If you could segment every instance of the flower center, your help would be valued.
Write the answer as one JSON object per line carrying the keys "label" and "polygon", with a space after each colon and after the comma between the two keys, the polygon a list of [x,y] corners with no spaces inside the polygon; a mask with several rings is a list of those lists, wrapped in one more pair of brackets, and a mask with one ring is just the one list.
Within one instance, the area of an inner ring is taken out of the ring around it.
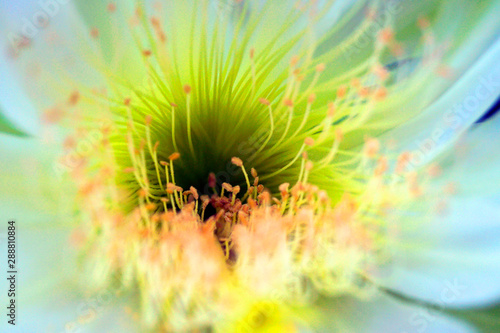
{"label": "flower center", "polygon": [[[261,19],[228,21],[226,28],[214,23],[213,31],[224,31],[236,24],[229,48],[224,35],[206,36],[206,29],[188,34],[187,42],[163,30],[166,23],[152,17],[150,25],[143,12],[138,11],[136,18],[156,41],[145,47],[138,41],[147,79],[144,85],[127,84],[126,95],[118,94],[108,100],[112,110],[113,130],[96,163],[89,163],[77,172],[82,202],[87,209],[83,227],[88,243],[86,247],[97,285],[118,274],[123,286],[139,285],[144,311],[152,324],[160,319],[168,331],[185,322],[196,328],[217,321],[218,312],[240,302],[250,293],[274,303],[310,301],[316,291],[330,295],[365,291],[365,268],[374,262],[383,243],[380,239],[385,227],[380,217],[388,203],[388,192],[394,190],[387,183],[388,162],[377,140],[368,138],[363,152],[359,133],[385,131],[379,123],[371,129],[364,123],[372,116],[380,116],[379,102],[384,102],[390,75],[378,62],[382,50],[394,41],[386,35],[387,42],[376,42],[377,55],[342,76],[322,80],[322,74],[329,69],[322,63],[338,57],[340,48],[316,55],[308,26],[285,38],[287,27],[283,27],[267,44],[251,48],[252,36]],[[258,328],[272,323],[272,318],[257,314],[253,325]],[[302,14],[292,11],[290,16],[298,21]],[[249,32],[238,31],[244,23],[248,25]],[[419,189],[415,179],[412,189]],[[281,60],[290,56],[289,64]],[[347,143],[342,137],[349,132]]]}

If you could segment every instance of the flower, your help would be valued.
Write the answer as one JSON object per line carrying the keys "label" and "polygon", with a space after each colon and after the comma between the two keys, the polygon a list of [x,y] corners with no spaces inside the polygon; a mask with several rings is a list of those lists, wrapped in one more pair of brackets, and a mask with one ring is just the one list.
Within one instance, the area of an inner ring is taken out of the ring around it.
{"label": "flower", "polygon": [[[18,74],[30,70],[23,89],[12,89],[39,110],[42,125],[36,140],[4,137],[5,151],[14,151],[19,162],[5,166],[9,192],[9,212],[39,208],[53,218],[33,225],[46,227],[45,233],[71,229],[70,240],[75,249],[60,257],[66,275],[56,280],[74,284],[83,279],[99,297],[79,307],[77,320],[62,313],[68,331],[81,324],[96,332],[106,327],[102,291],[116,303],[120,294],[130,297],[122,311],[138,322],[126,325],[162,331],[291,332],[303,330],[344,331],[389,330],[453,330],[462,325],[445,316],[421,316],[417,304],[404,304],[394,293],[428,302],[444,308],[498,302],[498,282],[489,282],[489,288],[479,289],[490,277],[470,268],[434,268],[459,257],[446,246],[465,244],[451,229],[464,222],[468,233],[480,230],[462,215],[486,194],[498,200],[498,184],[472,181],[483,175],[452,170],[468,165],[473,145],[490,134],[498,119],[469,133],[460,150],[452,147],[495,100],[495,71],[489,84],[487,75],[498,57],[498,3],[488,2],[476,7],[459,1],[413,4],[409,2],[357,3],[264,1],[139,3],[69,4],[54,1],[43,3],[44,16],[36,13],[20,33],[9,33],[10,63]],[[483,209],[485,223],[497,228],[495,202]],[[55,300],[60,302],[81,288],[72,285]],[[486,147],[473,148],[480,161],[488,156]],[[465,95],[461,109],[449,110],[449,106]],[[64,243],[55,243],[45,254],[64,249]],[[22,178],[12,176],[20,165],[26,169]],[[40,221],[40,211],[21,220]],[[364,311],[365,322],[356,320],[357,311]],[[36,187],[26,176],[38,174]],[[488,165],[493,171],[499,159],[494,157]],[[461,203],[457,190],[470,197]],[[9,98],[1,98],[2,105],[13,105]],[[36,149],[44,149],[45,164]],[[382,322],[392,315],[396,323]],[[470,252],[471,259],[486,258]],[[497,272],[485,263],[479,267]],[[92,5],[92,16],[83,8]]]}

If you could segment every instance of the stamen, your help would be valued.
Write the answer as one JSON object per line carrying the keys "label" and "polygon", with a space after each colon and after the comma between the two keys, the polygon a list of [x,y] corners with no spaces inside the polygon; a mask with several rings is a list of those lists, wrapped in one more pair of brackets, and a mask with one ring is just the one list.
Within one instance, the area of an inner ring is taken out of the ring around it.
{"label": "stamen", "polygon": [[186,95],[186,102],[187,122],[187,130],[189,147],[190,147],[192,155],[196,158],[196,156],[192,140],[191,127],[191,100],[190,102],[191,96],[191,86],[189,85],[184,85],[184,91]]}
{"label": "stamen", "polygon": [[254,58],[255,50],[254,48],[251,48],[250,51],[251,68],[252,78],[252,95],[253,99],[255,97],[256,83],[256,75],[255,66],[255,62]]}
{"label": "stamen", "polygon": [[262,98],[258,101],[262,104],[267,106],[269,114],[270,124],[269,133],[266,139],[256,152],[252,154],[252,157],[257,156],[267,145],[272,137],[274,133],[274,126],[273,111],[269,101],[266,99]]}
{"label": "stamen", "polygon": [[179,151],[178,147],[177,147],[175,131],[175,109],[177,106],[176,104],[172,103],[171,102],[171,107],[172,113],[171,111],[172,116],[171,125],[172,131],[171,129],[172,135],[172,140],[174,148],[177,151]]}
{"label": "stamen", "polygon": [[239,167],[241,167],[242,170],[247,184],[247,189],[251,188],[250,187],[250,183],[248,175],[241,159],[237,157],[233,157],[231,161],[232,161],[232,163]]}

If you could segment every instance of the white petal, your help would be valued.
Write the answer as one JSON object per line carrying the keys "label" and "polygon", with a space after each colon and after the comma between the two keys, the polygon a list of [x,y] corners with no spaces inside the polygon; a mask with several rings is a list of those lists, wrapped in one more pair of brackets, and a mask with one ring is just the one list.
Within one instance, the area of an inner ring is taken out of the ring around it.
{"label": "white petal", "polygon": [[[498,240],[500,235],[500,155],[495,153],[500,147],[500,139],[498,132],[500,117],[496,116],[492,120],[477,126],[459,143],[456,150],[442,159],[443,175],[435,180],[426,191],[431,195],[439,195],[445,185],[451,182],[456,183],[458,193],[446,200],[447,206],[443,215],[436,214],[431,210],[427,212],[433,216],[432,223],[423,223],[412,228],[403,228],[401,235],[395,241],[402,245],[394,252],[394,262],[378,272],[378,282],[391,289],[412,297],[417,297],[429,302],[440,303],[450,307],[476,306],[490,304],[500,301],[500,265],[500,244]],[[404,220],[397,223],[405,224]]]}
{"label": "white petal", "polygon": [[[97,53],[90,35],[90,30],[76,12],[72,1],[62,4],[63,1],[47,1],[24,0],[15,3],[5,2],[0,3],[0,30],[7,32],[0,35],[0,47],[2,51],[0,55],[0,75],[2,79],[0,86],[0,105],[5,112],[8,118],[15,122],[18,126],[32,134],[38,134],[40,129],[39,116],[44,109],[55,107],[57,103],[64,102],[75,89],[75,82],[84,83],[94,87],[99,87],[103,80],[89,64],[89,57]],[[43,24],[38,24],[38,19],[42,20]],[[25,42],[19,47],[20,40]]]}
{"label": "white petal", "polygon": [[436,310],[422,307],[412,304],[408,304],[384,294],[378,292],[373,299],[363,300],[355,299],[351,297],[345,297],[321,302],[322,309],[320,311],[325,317],[319,318],[315,326],[318,327],[317,332],[370,333],[375,332],[398,333],[433,333],[452,332],[456,333],[475,332],[470,326],[464,323],[446,316]]}
{"label": "white petal", "polygon": [[37,114],[36,110],[30,102],[27,95],[23,91],[16,80],[16,78],[12,75],[4,62],[0,62],[0,76],[2,79],[0,82],[0,113],[3,109],[5,116],[15,124],[22,132],[33,134],[38,132],[39,126]]}
{"label": "white petal", "polygon": [[482,116],[497,99],[500,88],[500,66],[498,62],[500,55],[500,38],[482,55],[475,61],[474,65],[465,72],[444,94],[425,110],[422,114],[391,132],[384,135],[381,140],[396,139],[398,144],[397,151],[411,151],[414,156],[411,163],[412,167],[416,168],[421,167],[433,159],[448,147],[478,119]]}
{"label": "white petal", "polygon": [[[64,197],[71,196],[68,192],[60,193],[56,177],[52,168],[54,152],[37,140],[0,135],[0,171],[0,212],[4,223],[11,219],[15,221],[16,231],[16,258],[15,267],[17,271],[16,300],[16,328],[18,332],[50,331],[55,332],[99,332],[113,329],[122,332],[133,332],[137,330],[129,315],[124,313],[124,309],[117,306],[122,302],[112,290],[100,290],[90,293],[87,297],[81,294],[81,278],[76,256],[76,250],[69,242],[73,224]],[[5,227],[2,226],[1,243],[6,241]],[[1,286],[3,290],[7,290],[7,279],[2,279]],[[9,327],[3,319],[2,327]]]}

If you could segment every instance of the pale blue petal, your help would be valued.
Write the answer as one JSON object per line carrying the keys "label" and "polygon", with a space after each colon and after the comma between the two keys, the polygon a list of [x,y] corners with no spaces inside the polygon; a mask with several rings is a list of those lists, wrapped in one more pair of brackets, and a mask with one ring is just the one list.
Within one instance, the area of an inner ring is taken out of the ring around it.
{"label": "pale blue petal", "polygon": [[[402,228],[402,234],[394,241],[401,244],[394,249],[393,262],[378,272],[379,282],[385,286],[411,297],[416,297],[432,303],[441,303],[450,307],[478,306],[491,304],[500,301],[500,230],[500,156],[496,153],[500,148],[500,137],[497,132],[500,127],[500,117],[496,116],[491,120],[474,128],[464,139],[459,141],[454,151],[440,159],[444,174],[435,180],[426,190],[430,195],[439,196],[443,187],[452,182],[456,184],[458,193],[448,198],[443,194],[446,205],[444,214],[435,214],[434,209],[438,201],[432,201],[426,216],[434,216],[431,222],[424,222],[425,215],[420,225],[411,222],[411,228]],[[402,219],[397,221],[402,227],[408,219]]]}
{"label": "pale blue petal", "polygon": [[319,312],[327,317],[317,319],[315,332],[370,333],[376,332],[393,333],[461,333],[474,332],[474,329],[465,323],[447,316],[433,309],[421,307],[417,305],[405,303],[382,293],[377,293],[374,298],[363,300],[347,297],[321,301],[321,308]]}
{"label": "pale blue petal", "polygon": [[412,152],[414,156],[410,164],[414,169],[424,166],[447,148],[479,118],[484,114],[497,98],[500,91],[500,65],[497,61],[500,57],[500,38],[459,78],[453,84],[447,91],[420,115],[392,131],[382,136],[382,140],[396,140],[397,145],[396,150],[401,152],[406,151]]}
{"label": "pale blue petal", "polygon": [[38,133],[40,126],[38,116],[38,112],[30,101],[28,97],[18,83],[16,77],[12,75],[7,67],[6,63],[2,62],[0,64],[0,76],[2,79],[0,82],[0,109],[9,120],[13,122],[16,127],[26,133],[33,134]]}
{"label": "pale blue petal", "polygon": [[[119,305],[124,302],[119,296],[108,290],[99,290],[82,296],[82,279],[76,256],[76,249],[70,242],[70,236],[74,226],[73,217],[70,212],[73,206],[71,199],[72,193],[59,181],[57,169],[53,168],[57,151],[41,143],[40,138],[21,138],[0,134],[0,212],[4,224],[0,228],[0,241],[3,245],[7,237],[5,227],[8,220],[14,220],[16,227],[17,256],[16,260],[17,278],[17,319],[15,328],[7,324],[7,320],[2,320],[0,331],[17,332],[137,332],[135,324]],[[0,284],[1,290],[8,290],[6,278],[2,278]],[[67,324],[76,325],[74,329],[65,328]],[[92,313],[96,316],[91,318],[85,316]]]}
{"label": "pale blue petal", "polygon": [[[0,28],[4,33],[0,34],[0,76],[2,80],[0,84],[0,105],[7,117],[22,129],[32,134],[38,134],[40,127],[40,114],[47,109],[55,107],[59,103],[64,102],[74,90],[78,88],[81,83],[96,87],[103,82],[102,77],[98,76],[87,60],[95,52],[90,33],[91,28],[86,26],[75,10],[73,1],[31,1],[1,2],[0,7]],[[42,18],[46,24],[37,24],[37,18]],[[22,47],[17,46],[20,40],[26,40]]]}

